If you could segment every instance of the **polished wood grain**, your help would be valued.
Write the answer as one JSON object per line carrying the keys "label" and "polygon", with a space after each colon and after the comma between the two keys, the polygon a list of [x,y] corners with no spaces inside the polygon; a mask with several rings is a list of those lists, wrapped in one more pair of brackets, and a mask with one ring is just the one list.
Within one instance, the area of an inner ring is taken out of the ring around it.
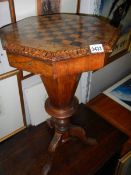
{"label": "polished wood grain", "polygon": [[14,0],[8,0],[9,4],[10,11],[11,17],[12,24],[13,23],[17,22],[16,21],[16,16],[15,11]]}
{"label": "polished wood grain", "polygon": [[81,0],[77,0],[77,9],[76,13],[79,14],[80,14],[80,10]]}
{"label": "polished wood grain", "polygon": [[4,47],[7,51],[7,53],[14,53],[20,55],[31,57],[34,57],[34,59],[38,59],[42,61],[51,63],[61,61],[73,59],[80,57],[86,57],[92,54],[90,50],[89,45],[99,43],[103,44],[104,49],[105,53],[111,52],[114,44],[118,36],[118,30],[113,27],[103,20],[99,19],[98,17],[92,16],[79,15],[63,14],[59,14],[55,15],[51,15],[34,17],[30,17],[20,21],[13,25],[10,25],[0,30],[2,41]]}
{"label": "polished wood grain", "polygon": [[14,67],[16,67],[21,70],[25,70],[36,74],[40,74],[45,76],[46,77],[53,77],[54,79],[59,78],[63,76],[68,75],[78,74],[82,72],[94,70],[98,69],[103,67],[104,65],[105,54],[103,53],[95,55],[90,55],[87,57],[79,57],[74,59],[61,61],[52,63],[43,61],[38,59],[35,59],[31,57],[22,56],[8,53],[8,56],[10,64],[11,65]]}
{"label": "polished wood grain", "polygon": [[[88,71],[96,70],[104,66],[107,56],[111,50],[118,37],[118,30],[110,25],[107,21],[101,19],[95,16],[88,15],[58,14],[51,15],[32,17],[26,18],[14,24],[9,25],[0,29],[0,36],[2,40],[3,47],[6,49],[9,61],[11,65],[21,70],[29,71],[36,74],[40,74],[43,82],[47,91],[49,97],[45,104],[45,109],[52,117],[53,122],[49,123],[54,123],[55,131],[56,131],[49,147],[50,152],[54,152],[61,142],[65,142],[65,140],[69,140],[71,136],[75,136],[82,140],[84,143],[94,145],[97,141],[87,137],[84,129],[78,126],[72,126],[70,123],[70,118],[77,108],[78,104],[78,100],[74,96],[79,80],[81,73]],[[92,54],[89,46],[92,44],[97,44],[99,43],[103,44],[104,52],[100,53]]]}
{"label": "polished wood grain", "polygon": [[112,124],[116,127],[118,128],[129,136],[131,137],[131,112],[122,106],[105,95],[103,94],[101,94],[89,102],[87,105],[88,106],[93,110],[99,114],[102,117]]}
{"label": "polished wood grain", "polygon": [[[96,174],[102,175],[102,173],[97,173],[109,159],[114,155],[119,152],[123,144],[126,140],[126,136],[118,130],[106,122],[98,115],[93,112],[89,109],[82,105],[80,105],[78,110],[76,114],[72,118],[72,123],[79,125],[86,128],[86,132],[89,136],[97,139],[98,143],[97,145],[91,147],[84,144],[77,139],[71,140],[63,145],[60,146],[58,150],[54,154],[53,159],[53,163],[51,171],[50,170],[49,175],[91,175]],[[46,162],[46,158],[48,157],[48,145],[53,135],[54,131],[49,128],[46,122],[36,127],[31,127],[0,144],[0,175],[42,175],[43,169]],[[113,174],[111,167],[113,160],[110,165],[105,169],[105,174],[109,175]]]}
{"label": "polished wood grain", "polygon": [[111,99],[105,95],[103,94],[101,94],[95,98],[88,103],[87,106],[97,113],[104,119],[123,132],[129,137],[129,139],[123,148],[122,155],[126,153],[130,150],[131,150],[131,111],[128,110],[121,105]]}

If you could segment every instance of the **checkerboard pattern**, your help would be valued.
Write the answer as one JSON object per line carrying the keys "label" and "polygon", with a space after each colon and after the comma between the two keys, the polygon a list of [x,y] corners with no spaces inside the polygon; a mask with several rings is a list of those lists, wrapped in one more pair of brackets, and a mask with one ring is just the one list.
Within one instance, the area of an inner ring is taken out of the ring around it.
{"label": "checkerboard pattern", "polygon": [[[86,49],[86,54],[90,54],[89,45],[96,44],[103,44],[104,48],[107,52],[111,50],[117,35],[117,30],[115,29],[105,21],[98,18],[94,16],[76,15],[66,14],[58,14],[54,15],[40,16],[27,18],[16,23],[17,24],[10,25],[0,30],[2,38],[4,37],[5,42],[8,46],[8,51],[12,51],[9,49],[14,47],[16,52],[20,47],[24,49],[30,48],[33,55],[33,48],[35,53],[39,50],[40,51],[44,51],[48,52],[48,56],[51,53],[61,53],[74,51],[77,52],[77,50]],[[23,51],[24,55],[26,53]],[[10,46],[11,43],[11,47]]]}

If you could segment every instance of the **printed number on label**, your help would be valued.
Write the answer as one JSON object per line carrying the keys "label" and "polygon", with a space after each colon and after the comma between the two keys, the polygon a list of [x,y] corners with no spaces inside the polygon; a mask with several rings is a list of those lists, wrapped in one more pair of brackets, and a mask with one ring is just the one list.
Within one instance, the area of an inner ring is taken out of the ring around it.
{"label": "printed number on label", "polygon": [[104,48],[103,48],[102,44],[93,44],[95,45],[90,45],[91,54],[92,53],[99,53],[104,52]]}

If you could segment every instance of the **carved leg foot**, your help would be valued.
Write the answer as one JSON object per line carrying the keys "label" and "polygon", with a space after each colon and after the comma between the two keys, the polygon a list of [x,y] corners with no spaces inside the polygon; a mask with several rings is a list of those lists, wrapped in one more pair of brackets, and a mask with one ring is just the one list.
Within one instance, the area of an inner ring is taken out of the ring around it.
{"label": "carved leg foot", "polygon": [[91,145],[96,145],[97,143],[96,139],[86,136],[86,134],[85,129],[79,126],[75,125],[73,125],[69,124],[69,120],[67,119],[62,120],[64,119],[59,120],[51,118],[47,120],[48,125],[51,129],[54,128],[55,128],[55,132],[48,149],[51,153],[55,152],[55,151],[59,144],[64,143],[68,141],[74,137],[78,138],[83,142],[86,144]]}
{"label": "carved leg foot", "polygon": [[[49,145],[47,154],[46,161],[44,165],[42,170],[41,175],[48,175],[48,174],[50,171],[52,167],[54,157],[54,153],[56,150],[56,149],[60,143],[62,139],[62,134],[58,132],[55,131],[55,133],[52,140],[51,139],[50,145]],[[50,121],[52,120],[48,120],[48,123],[50,127]],[[52,128],[51,126],[50,128]]]}
{"label": "carved leg foot", "polygon": [[56,150],[59,145],[59,144],[64,143],[68,141],[73,137],[77,137],[78,138],[85,143],[91,145],[96,145],[97,143],[98,142],[94,139],[86,136],[86,134],[85,130],[81,127],[75,125],[71,125],[68,130],[62,133],[61,131],[61,133],[56,130],[52,140],[51,141],[51,142],[48,149],[48,155],[46,159],[46,162],[42,170],[42,171],[41,175],[48,175],[48,174],[50,171],[52,166],[55,153]]}
{"label": "carved leg foot", "polygon": [[87,137],[86,134],[85,130],[81,127],[75,125],[71,125],[71,127],[69,129],[70,136],[73,136],[74,138],[74,136],[78,138],[85,143],[91,145],[96,145],[97,143],[96,139],[90,138],[92,137]]}
{"label": "carved leg foot", "polygon": [[63,132],[61,132],[55,131],[55,133],[52,140],[51,141],[51,142],[48,149],[50,153],[51,152],[55,152],[55,151],[59,144],[64,143],[68,141],[74,137],[78,138],[83,142],[86,144],[92,145],[96,145],[97,143],[96,139],[90,138],[92,137],[87,137],[86,134],[85,130],[82,127],[74,125],[71,125],[67,131]]}
{"label": "carved leg foot", "polygon": [[60,143],[62,139],[63,133],[60,133],[58,132],[56,130],[52,140],[51,141],[48,149],[50,153],[51,152],[55,152],[56,149]]}

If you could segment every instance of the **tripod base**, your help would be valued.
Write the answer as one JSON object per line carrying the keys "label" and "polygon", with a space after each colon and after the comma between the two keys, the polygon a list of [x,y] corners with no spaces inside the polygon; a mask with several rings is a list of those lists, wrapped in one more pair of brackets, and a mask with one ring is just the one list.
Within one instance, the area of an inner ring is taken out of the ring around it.
{"label": "tripod base", "polygon": [[[82,141],[82,142],[86,144],[93,145],[97,144],[97,141],[94,139],[90,137],[87,137],[86,134],[85,130],[82,127],[75,125],[70,124],[68,129],[66,131],[62,132],[60,132],[56,130],[55,131],[54,135],[50,143],[49,148],[48,147],[49,152],[55,152],[57,147],[61,144],[65,143],[71,139],[76,138],[77,138]],[[52,119],[51,119],[47,121],[48,124],[50,128],[54,128]]]}

